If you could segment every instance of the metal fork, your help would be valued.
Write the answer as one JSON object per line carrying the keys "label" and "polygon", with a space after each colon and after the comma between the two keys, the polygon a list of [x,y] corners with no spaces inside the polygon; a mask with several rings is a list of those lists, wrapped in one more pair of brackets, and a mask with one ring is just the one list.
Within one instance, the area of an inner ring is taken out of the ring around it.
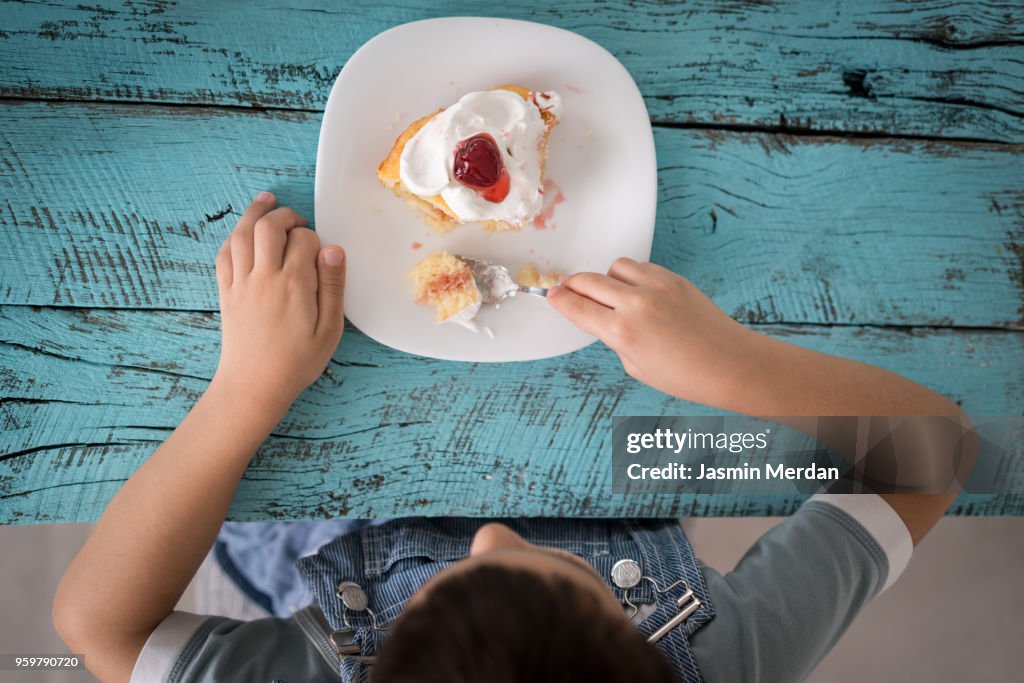
{"label": "metal fork", "polygon": [[499,304],[507,298],[521,292],[545,298],[549,290],[545,288],[523,286],[516,283],[506,267],[479,259],[462,256],[456,256],[470,268],[484,304]]}

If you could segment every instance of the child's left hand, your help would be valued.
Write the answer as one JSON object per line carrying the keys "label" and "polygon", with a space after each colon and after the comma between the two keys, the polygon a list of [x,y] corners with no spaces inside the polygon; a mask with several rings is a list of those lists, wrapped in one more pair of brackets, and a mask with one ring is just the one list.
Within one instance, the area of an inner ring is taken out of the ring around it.
{"label": "child's left hand", "polygon": [[275,208],[275,196],[263,192],[250,204],[215,259],[222,319],[222,350],[214,380],[240,399],[253,399],[263,406],[282,412],[323,372],[339,342],[343,329],[343,306],[346,256],[340,246],[330,245],[321,249],[317,234],[307,228],[307,221],[289,208]]}

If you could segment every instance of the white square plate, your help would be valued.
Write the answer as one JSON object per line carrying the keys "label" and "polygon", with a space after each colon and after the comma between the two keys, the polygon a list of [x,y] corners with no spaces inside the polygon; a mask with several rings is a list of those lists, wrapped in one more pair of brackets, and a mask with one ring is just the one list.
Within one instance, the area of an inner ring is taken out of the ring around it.
{"label": "white square plate", "polygon": [[[453,324],[436,324],[432,308],[414,303],[408,274],[420,260],[438,249],[505,264],[513,274],[523,263],[532,262],[541,270],[605,272],[617,256],[649,259],[655,220],[657,188],[655,149],[648,114],[638,88],[625,68],[604,48],[574,33],[540,24],[512,20],[462,17],[413,22],[383,32],[362,46],[346,64],[333,87],[323,117],[318,147],[315,190],[315,225],[323,243],[340,243],[348,252],[346,315],[353,324],[376,341],[406,352],[448,360],[475,361],[514,361],[550,357],[580,349],[595,340],[560,317],[542,298],[518,295],[496,308],[485,305],[476,319],[494,332],[494,339]],[[462,225],[444,235],[434,235],[416,211],[380,184],[374,173],[400,133],[415,119],[456,102],[465,93],[513,83],[535,90],[554,90],[561,95],[565,111],[551,135],[546,175],[564,194],[545,230],[529,227],[519,232],[487,233],[475,224]]]}

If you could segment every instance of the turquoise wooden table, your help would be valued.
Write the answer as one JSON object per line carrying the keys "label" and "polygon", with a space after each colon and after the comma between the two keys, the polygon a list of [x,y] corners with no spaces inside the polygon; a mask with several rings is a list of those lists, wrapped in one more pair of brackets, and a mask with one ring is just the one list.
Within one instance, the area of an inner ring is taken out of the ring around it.
{"label": "turquoise wooden table", "polygon": [[[0,522],[9,523],[94,520],[120,485],[179,422],[212,376],[220,339],[213,255],[249,198],[263,188],[312,217],[315,152],[321,112],[334,79],[356,47],[392,25],[433,16],[504,13],[571,29],[598,42],[620,58],[640,86],[655,126],[660,192],[653,260],[688,276],[737,319],[792,342],[891,368],[954,398],[977,415],[1021,415],[1024,408],[1024,6],[1019,2],[725,2],[532,2],[504,5],[413,0],[400,3],[134,1],[92,0],[88,5],[0,1],[0,331]],[[618,516],[786,514],[800,502],[797,497],[622,497],[610,493],[610,428],[612,415],[705,414],[708,410],[665,397],[626,378],[613,354],[600,345],[547,361],[499,365],[442,362],[401,354],[349,329],[327,372],[297,403],[249,467],[230,512],[235,520],[426,514]],[[1023,514],[1021,497],[975,495],[959,499],[954,514]]]}

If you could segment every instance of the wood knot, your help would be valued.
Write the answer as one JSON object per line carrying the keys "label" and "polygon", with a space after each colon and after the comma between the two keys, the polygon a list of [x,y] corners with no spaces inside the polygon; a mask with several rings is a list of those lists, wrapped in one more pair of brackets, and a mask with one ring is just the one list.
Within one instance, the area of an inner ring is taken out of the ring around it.
{"label": "wood knot", "polygon": [[875,96],[871,86],[868,82],[868,77],[871,71],[860,69],[844,70],[842,74],[842,79],[848,90],[848,96],[853,97],[859,97],[874,100]]}

